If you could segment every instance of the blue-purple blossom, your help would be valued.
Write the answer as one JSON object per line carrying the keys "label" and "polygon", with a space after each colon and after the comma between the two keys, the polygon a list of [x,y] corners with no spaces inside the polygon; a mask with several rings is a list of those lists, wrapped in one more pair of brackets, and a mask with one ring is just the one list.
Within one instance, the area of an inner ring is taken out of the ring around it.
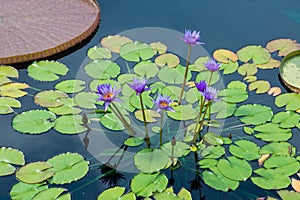
{"label": "blue-purple blossom", "polygon": [[217,99],[218,90],[214,89],[216,88],[211,87],[207,87],[204,91],[204,92],[201,93],[207,101],[216,101]]}
{"label": "blue-purple blossom", "polygon": [[204,64],[207,69],[212,72],[214,72],[218,70],[219,70],[219,69],[221,65],[222,64],[218,63],[213,59],[212,59]]}
{"label": "blue-purple blossom", "polygon": [[200,81],[199,83],[195,82],[194,81],[196,88],[197,88],[199,92],[204,92],[207,87],[207,85],[205,81]]}
{"label": "blue-purple blossom", "polygon": [[179,38],[187,44],[192,46],[196,44],[206,44],[204,43],[199,41],[200,39],[200,32],[195,30],[193,32],[190,30],[185,30],[185,33],[184,38]]}
{"label": "blue-purple blossom", "polygon": [[156,100],[154,101],[153,101],[158,108],[157,111],[158,112],[162,110],[175,111],[174,109],[170,107],[170,104],[174,101],[172,100],[171,100],[169,96],[161,96],[159,93],[158,96]]}
{"label": "blue-purple blossom", "polygon": [[121,102],[121,100],[116,97],[121,91],[122,90],[117,89],[115,85],[113,89],[110,84],[101,84],[99,85],[98,85],[96,94],[98,94],[99,98],[98,97],[97,101],[105,101],[104,106],[105,112],[112,101],[119,102]]}
{"label": "blue-purple blossom", "polygon": [[149,89],[151,88],[146,88],[146,81],[147,83],[146,79],[144,79],[140,80],[135,78],[135,80],[134,78],[132,84],[129,84],[128,82],[129,87],[134,90],[136,91],[136,95],[139,95],[145,91],[151,90]]}

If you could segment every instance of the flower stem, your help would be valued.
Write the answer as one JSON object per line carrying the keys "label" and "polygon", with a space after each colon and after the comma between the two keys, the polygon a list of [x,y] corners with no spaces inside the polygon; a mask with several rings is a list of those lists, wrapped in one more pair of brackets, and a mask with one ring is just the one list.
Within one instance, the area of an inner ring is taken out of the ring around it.
{"label": "flower stem", "polygon": [[194,137],[193,143],[195,143],[197,139],[200,134],[200,132],[202,129],[203,123],[205,119],[206,114],[209,106],[210,106],[211,102],[212,101],[208,101],[208,103],[203,115],[202,119],[200,123],[200,125]]}
{"label": "flower stem", "polygon": [[142,94],[139,94],[140,101],[141,105],[142,114],[144,123],[145,133],[145,140],[148,148],[150,148],[150,140],[148,130],[146,118],[144,107],[142,96]]}
{"label": "flower stem", "polygon": [[194,129],[194,134],[196,134],[197,128],[200,122],[200,120],[202,113],[205,101],[202,95],[201,94],[200,101],[200,108],[198,116],[196,121],[196,125]]}
{"label": "flower stem", "polygon": [[163,121],[164,110],[161,110],[161,115],[160,128],[160,146],[162,146],[162,135]]}
{"label": "flower stem", "polygon": [[208,86],[210,86],[213,74],[213,72],[211,72],[210,75],[208,83]]}
{"label": "flower stem", "polygon": [[111,109],[114,113],[119,119],[123,124],[128,131],[129,131],[130,135],[133,135],[131,136],[135,135],[135,132],[125,119],[122,114],[119,110],[116,105],[115,105],[111,102],[112,107],[111,105],[110,107]]}
{"label": "flower stem", "polygon": [[182,104],[181,103],[182,98],[186,83],[186,80],[188,72],[188,68],[190,60],[191,50],[192,46],[190,44],[188,47],[188,52],[186,64],[185,69],[186,67],[185,71],[184,78],[182,85],[181,91],[179,96],[178,105]]}

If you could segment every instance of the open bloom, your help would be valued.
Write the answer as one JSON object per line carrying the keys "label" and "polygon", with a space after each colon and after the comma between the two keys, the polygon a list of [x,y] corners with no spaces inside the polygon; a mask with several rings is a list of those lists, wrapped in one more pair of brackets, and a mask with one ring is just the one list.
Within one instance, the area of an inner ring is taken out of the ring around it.
{"label": "open bloom", "polygon": [[197,88],[199,92],[204,92],[207,87],[207,85],[205,81],[200,81],[199,83],[195,82],[194,81],[196,88]]}
{"label": "open bloom", "polygon": [[98,91],[96,93],[100,97],[96,100],[101,101],[105,101],[104,106],[105,112],[112,101],[119,102],[121,102],[121,100],[116,97],[121,91],[116,88],[116,86],[115,85],[113,89],[110,84],[100,84],[97,88]]}
{"label": "open bloom", "polygon": [[195,30],[193,32],[190,30],[185,30],[185,33],[184,38],[179,38],[187,44],[192,46],[196,44],[206,44],[204,43],[199,41],[200,39],[200,32],[199,32]]}
{"label": "open bloom", "polygon": [[212,59],[204,64],[207,69],[212,72],[214,72],[218,70],[219,70],[219,69],[221,65],[222,64],[218,63],[213,59]]}
{"label": "open bloom", "polygon": [[214,89],[216,88],[211,87],[207,87],[204,91],[204,92],[201,93],[207,101],[216,101],[217,99],[218,90]]}
{"label": "open bloom", "polygon": [[158,112],[162,110],[175,111],[174,109],[170,107],[170,105],[173,101],[171,100],[169,96],[161,96],[159,93],[158,96],[156,100],[154,101],[153,101],[158,108],[157,111]]}
{"label": "open bloom", "polygon": [[146,79],[144,79],[140,80],[135,78],[135,80],[134,78],[132,84],[129,84],[128,82],[129,87],[134,90],[136,91],[136,95],[138,95],[145,91],[146,91],[150,90],[150,88],[146,88]]}

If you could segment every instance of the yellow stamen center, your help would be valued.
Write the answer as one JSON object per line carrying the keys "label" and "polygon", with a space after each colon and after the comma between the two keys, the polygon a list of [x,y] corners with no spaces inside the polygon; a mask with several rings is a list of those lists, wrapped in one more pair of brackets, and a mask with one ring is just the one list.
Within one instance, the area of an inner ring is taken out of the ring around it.
{"label": "yellow stamen center", "polygon": [[113,97],[113,93],[108,93],[104,95],[103,94],[103,98],[108,99]]}
{"label": "yellow stamen center", "polygon": [[167,107],[168,105],[168,103],[164,101],[159,103],[161,104],[160,105],[163,107]]}

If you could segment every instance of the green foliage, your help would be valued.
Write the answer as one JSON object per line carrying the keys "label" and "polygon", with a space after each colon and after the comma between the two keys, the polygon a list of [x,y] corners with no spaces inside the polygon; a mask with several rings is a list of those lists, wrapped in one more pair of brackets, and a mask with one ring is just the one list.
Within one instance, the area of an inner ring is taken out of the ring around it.
{"label": "green foliage", "polygon": [[0,85],[7,83],[12,82],[9,78],[18,78],[19,74],[18,75],[18,70],[13,67],[9,66],[1,66],[0,64]]}
{"label": "green foliage", "polygon": [[55,120],[55,124],[54,129],[59,132],[65,134],[76,134],[81,133],[87,130],[82,121],[82,116],[80,115],[65,115],[60,117]]}
{"label": "green foliage", "polygon": [[259,150],[260,148],[253,142],[252,142],[245,140],[239,140],[235,142],[233,143],[235,144],[230,145],[229,150],[231,154],[237,157],[242,158],[249,161],[257,159],[261,156],[259,154]]}
{"label": "green foliage", "polygon": [[265,141],[285,141],[292,137],[292,133],[290,129],[284,129],[280,128],[278,124],[268,123],[267,124],[259,125],[254,128],[255,131],[260,132],[254,135],[254,136]]}
{"label": "green foliage", "polygon": [[179,158],[186,155],[190,152],[190,146],[182,142],[178,142],[180,141],[176,142],[175,146],[172,146],[172,142],[164,143],[162,147],[163,152],[164,150],[169,157]]}
{"label": "green foliage", "polygon": [[21,106],[21,105],[20,101],[17,100],[13,98],[7,97],[0,97],[0,114],[8,114],[14,112],[13,108],[20,108]]}
{"label": "green foliage", "polygon": [[262,147],[261,148],[259,152],[261,154],[267,154],[287,156],[294,155],[296,151],[296,148],[294,146],[289,143],[285,142],[274,142],[267,144]]}
{"label": "green foliage", "polygon": [[133,147],[138,146],[139,146],[144,143],[144,138],[140,137],[131,137],[127,139],[124,141],[124,143],[125,145]]}
{"label": "green foliage", "polygon": [[115,200],[135,200],[136,198],[134,194],[133,193],[129,193],[125,195],[123,195],[125,191],[125,189],[126,188],[117,186],[113,188],[110,188],[104,191],[98,196],[97,200],[108,200],[106,199]]}
{"label": "green foliage", "polygon": [[77,80],[75,79],[73,80],[67,80],[60,82],[59,83],[55,85],[55,89],[59,90],[66,93],[77,93],[83,90],[84,88],[85,90],[85,82],[81,80]]}
{"label": "green foliage", "polygon": [[191,105],[182,105],[174,107],[175,112],[169,111],[168,110],[167,115],[173,119],[178,120],[189,120],[194,119],[196,118],[198,113],[197,112],[195,109],[193,109]]}
{"label": "green foliage", "polygon": [[69,97],[68,96],[66,93],[59,91],[49,90],[45,90],[45,91],[40,92],[35,95],[34,98],[34,102],[38,105],[42,106],[43,107],[55,107],[62,106],[63,104],[60,100],[60,99]]}
{"label": "green foliage", "polygon": [[237,108],[236,112],[235,112],[234,116],[240,117],[239,120],[247,124],[257,125],[262,124],[270,120],[272,120],[271,119],[273,115],[272,109],[269,107],[258,104],[252,104],[254,105],[249,104],[245,104]]}
{"label": "green foliage", "polygon": [[15,172],[15,167],[11,165],[24,165],[25,163],[24,155],[21,151],[7,147],[1,147],[0,150],[0,177],[12,174]]}
{"label": "green foliage", "polygon": [[262,64],[267,63],[270,59],[271,56],[269,52],[265,49],[260,46],[256,46],[252,45],[253,46],[248,46],[244,47],[237,52],[239,59],[240,60],[245,63],[250,61],[251,60],[256,64]]}
{"label": "green foliage", "polygon": [[91,60],[100,59],[110,59],[112,57],[111,53],[108,49],[95,46],[91,48],[90,48],[87,53],[87,55]]}
{"label": "green foliage", "polygon": [[155,63],[160,67],[166,67],[173,68],[177,66],[180,62],[179,58],[175,55],[170,53],[166,53],[168,54],[164,54],[159,56],[155,59]]}
{"label": "green foliage", "polygon": [[157,64],[155,64],[150,61],[144,61],[140,62],[134,66],[134,72],[138,75],[142,77],[151,78],[156,76],[159,71],[158,67],[155,65]]}
{"label": "green foliage", "polygon": [[295,110],[300,109],[300,94],[294,93],[285,93],[280,95],[275,98],[275,103],[277,107],[281,107],[286,106],[286,110]]}
{"label": "green foliage", "polygon": [[135,62],[139,62],[141,58],[141,60],[147,60],[153,57],[155,54],[154,50],[148,45],[144,43],[136,42],[132,43],[128,43],[124,45],[120,48],[120,56],[125,60]]}
{"label": "green foliage", "polygon": [[65,194],[62,194],[67,191],[65,188],[48,188],[44,190],[42,190],[35,195],[32,200],[46,200],[50,199],[61,200],[71,200],[71,195],[69,193]]}
{"label": "green foliage", "polygon": [[119,65],[109,60],[105,60],[98,59],[91,61],[84,67],[86,74],[95,79],[105,79],[114,78],[118,76],[120,72],[120,68]]}
{"label": "green foliage", "polygon": [[219,95],[223,101],[230,103],[236,103],[245,101],[248,97],[248,93],[244,90],[240,88],[228,88],[223,90],[222,90],[218,93],[218,97]]}
{"label": "green foliage", "polygon": [[[171,68],[165,67],[160,70],[158,74],[158,78],[162,81],[169,84],[182,84],[183,82],[185,70],[185,67],[181,66],[183,65],[179,65],[175,68]],[[187,79],[187,81],[191,79],[192,75],[191,72],[188,72]]]}
{"label": "green foliage", "polygon": [[21,182],[16,183],[18,184],[13,185],[13,186],[10,191],[10,196],[12,200],[20,200],[31,199],[38,193],[48,188],[48,186],[43,183],[33,184],[29,184]]}

